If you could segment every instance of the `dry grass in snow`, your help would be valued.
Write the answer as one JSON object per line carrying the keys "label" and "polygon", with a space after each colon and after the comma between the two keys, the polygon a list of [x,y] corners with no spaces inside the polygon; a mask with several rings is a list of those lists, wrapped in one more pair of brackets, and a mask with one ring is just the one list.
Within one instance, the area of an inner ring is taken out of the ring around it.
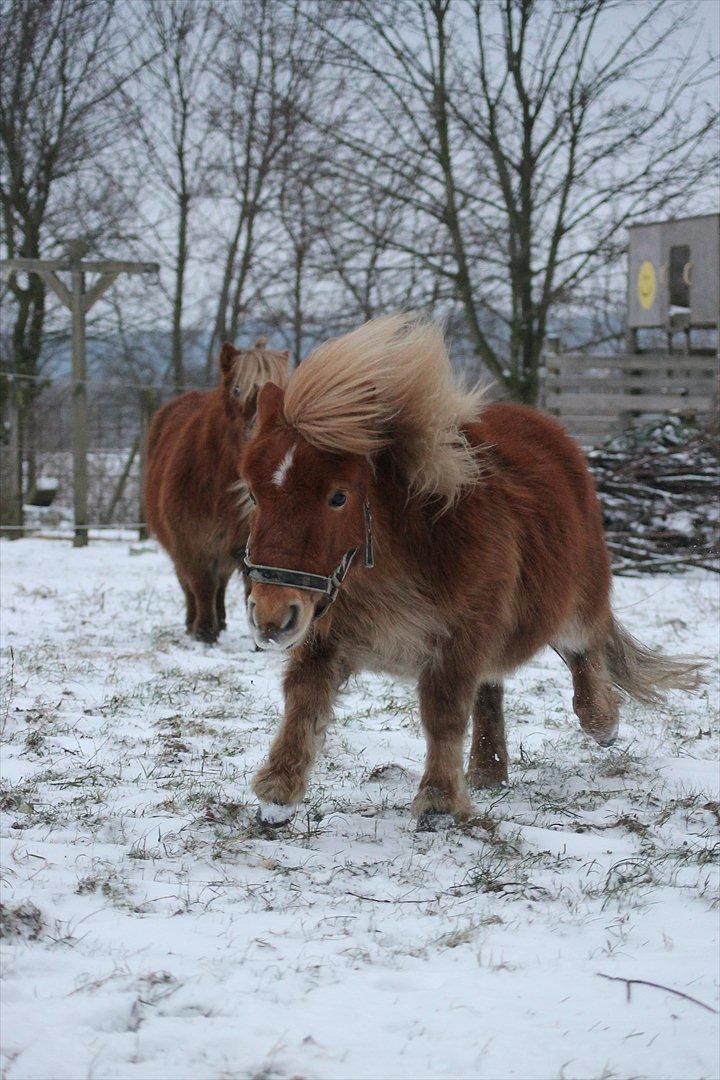
{"label": "dry grass in snow", "polygon": [[[570,709],[570,679],[554,655],[545,653],[509,683],[506,696],[512,763],[509,789],[475,797],[477,815],[466,827],[442,834],[415,834],[408,808],[422,769],[423,745],[412,688],[394,680],[364,675],[345,692],[302,814],[274,840],[255,831],[249,784],[278,720],[280,661],[251,651],[237,582],[230,598],[231,629],[214,649],[189,641],[182,632],[179,588],[162,553],[131,554],[126,543],[105,542],[77,552],[64,544],[29,540],[1,544],[5,694],[3,698],[3,1075],[7,1080],[71,1078],[482,1078],[713,1078],[718,1075],[717,860],[717,581],[708,574],[619,580],[615,600],[623,621],[649,644],[712,655],[711,684],[697,698],[675,697],[661,710],[626,706],[618,745],[603,752],[582,735]],[[658,983],[627,986],[600,976]]]}

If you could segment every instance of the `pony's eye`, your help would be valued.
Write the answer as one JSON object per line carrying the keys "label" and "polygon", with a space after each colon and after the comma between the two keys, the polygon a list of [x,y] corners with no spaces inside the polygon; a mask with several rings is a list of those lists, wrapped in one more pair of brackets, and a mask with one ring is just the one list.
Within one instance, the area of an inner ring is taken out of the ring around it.
{"label": "pony's eye", "polygon": [[232,390],[232,395],[235,397],[240,397],[242,392],[241,388],[239,386],[235,386]]}
{"label": "pony's eye", "polygon": [[330,506],[337,508],[344,506],[347,500],[347,497],[345,493],[341,491],[335,491],[329,500]]}
{"label": "pony's eye", "polygon": [[256,500],[254,496],[250,490],[248,488],[248,492],[247,492],[250,503],[254,506],[256,505]]}

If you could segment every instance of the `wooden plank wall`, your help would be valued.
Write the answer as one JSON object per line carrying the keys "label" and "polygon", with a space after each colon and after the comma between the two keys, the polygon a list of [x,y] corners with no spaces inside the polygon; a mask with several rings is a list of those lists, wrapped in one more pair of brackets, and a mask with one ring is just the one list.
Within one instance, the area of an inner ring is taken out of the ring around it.
{"label": "wooden plank wall", "polygon": [[653,354],[624,354],[607,356],[559,353],[546,355],[542,403],[547,411],[561,419],[567,428],[585,445],[591,445],[643,417],[672,411],[711,412],[718,405],[718,360],[713,355]]}

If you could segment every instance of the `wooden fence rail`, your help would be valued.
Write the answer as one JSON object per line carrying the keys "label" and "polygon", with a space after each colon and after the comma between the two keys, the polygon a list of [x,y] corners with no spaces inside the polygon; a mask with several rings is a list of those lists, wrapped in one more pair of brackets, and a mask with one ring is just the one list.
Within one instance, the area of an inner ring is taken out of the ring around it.
{"label": "wooden fence rail", "polygon": [[547,411],[556,416],[583,443],[590,444],[621,429],[640,417],[671,412],[709,413],[718,405],[718,361],[713,355],[653,354],[624,354],[607,356],[557,353],[547,356],[543,392],[543,404]]}

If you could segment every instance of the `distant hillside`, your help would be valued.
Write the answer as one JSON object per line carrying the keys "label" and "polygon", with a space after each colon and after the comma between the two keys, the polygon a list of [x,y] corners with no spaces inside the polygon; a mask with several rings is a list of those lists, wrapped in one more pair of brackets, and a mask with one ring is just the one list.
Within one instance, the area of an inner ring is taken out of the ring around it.
{"label": "distant hillside", "polygon": [[[87,342],[88,374],[93,378],[104,376],[111,380],[136,380],[146,384],[171,384],[169,360],[171,350],[171,336],[169,331],[159,330],[149,331],[141,330],[121,337],[117,334],[89,335]],[[623,335],[623,322],[620,315],[609,316],[603,320],[602,331],[592,315],[574,314],[566,317],[558,317],[550,326],[548,336],[559,336],[564,349],[572,349],[610,334]],[[184,356],[188,385],[205,385],[205,365],[209,335],[205,330],[189,329],[186,333]],[[54,378],[65,378],[71,374],[71,344],[69,335],[54,335],[47,335],[43,355],[43,375]],[[463,332],[462,317],[457,314],[448,320],[448,334],[455,363],[477,375],[483,374],[468,338]],[[271,346],[279,348],[288,347],[284,337],[275,329],[259,322],[246,322],[238,344],[249,343],[261,335],[268,336]],[[499,319],[486,317],[482,321],[483,331],[500,346],[508,337],[506,325]],[[336,328],[313,327],[305,334],[303,351],[306,355],[317,343],[338,332]],[[3,367],[10,352],[9,335],[5,332],[2,336]],[[618,345],[613,341],[593,346],[595,352],[611,351]]]}

